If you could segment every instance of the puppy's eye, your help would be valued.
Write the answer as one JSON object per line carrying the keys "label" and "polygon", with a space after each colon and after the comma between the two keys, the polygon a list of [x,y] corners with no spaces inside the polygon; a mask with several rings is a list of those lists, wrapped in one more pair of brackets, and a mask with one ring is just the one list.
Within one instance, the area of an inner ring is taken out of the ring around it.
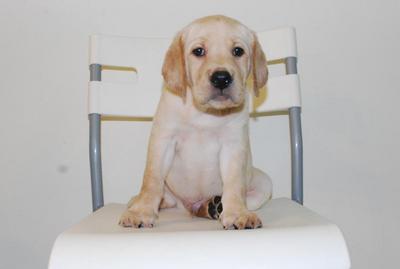
{"label": "puppy's eye", "polygon": [[237,57],[241,57],[244,53],[244,52],[243,48],[239,47],[234,47],[236,48],[233,48],[232,52],[233,56]]}
{"label": "puppy's eye", "polygon": [[192,54],[196,56],[197,57],[201,57],[205,55],[205,50],[203,48],[199,47],[197,48],[196,48],[192,50]]}

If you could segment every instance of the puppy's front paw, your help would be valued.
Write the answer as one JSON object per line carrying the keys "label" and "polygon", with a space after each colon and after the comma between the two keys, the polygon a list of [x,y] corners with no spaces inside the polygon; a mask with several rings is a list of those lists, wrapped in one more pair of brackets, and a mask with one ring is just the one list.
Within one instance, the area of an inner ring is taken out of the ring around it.
{"label": "puppy's front paw", "polygon": [[152,208],[152,201],[140,195],[133,197],[128,203],[127,210],[124,211],[120,218],[119,225],[124,227],[145,228],[152,228],[157,217],[157,212],[153,206]]}
{"label": "puppy's front paw", "polygon": [[150,211],[150,212],[134,210],[127,209],[121,216],[118,224],[124,227],[145,228],[153,228],[156,217],[154,213]]}
{"label": "puppy's front paw", "polygon": [[244,211],[236,213],[237,212],[223,212],[221,216],[221,221],[224,228],[225,229],[229,230],[234,229],[251,229],[260,228],[262,227],[262,223],[261,221],[255,213],[245,210]]}

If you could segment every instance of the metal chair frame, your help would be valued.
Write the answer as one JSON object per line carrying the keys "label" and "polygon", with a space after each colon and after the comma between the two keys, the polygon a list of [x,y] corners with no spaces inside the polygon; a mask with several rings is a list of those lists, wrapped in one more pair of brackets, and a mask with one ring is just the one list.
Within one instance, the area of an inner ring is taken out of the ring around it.
{"label": "metal chair frame", "polygon": [[[301,121],[301,107],[290,107],[288,111],[290,131],[291,151],[291,199],[299,204],[303,204],[303,147]],[[104,201],[102,177],[101,144],[101,115],[96,113],[91,113],[89,116],[89,129],[90,127],[89,142],[90,170],[91,176],[92,207],[94,211],[104,206]],[[90,81],[101,81],[102,73],[102,66],[99,64],[92,64],[89,66],[90,72]],[[286,74],[297,74],[297,57],[287,57],[284,62],[286,70]]]}

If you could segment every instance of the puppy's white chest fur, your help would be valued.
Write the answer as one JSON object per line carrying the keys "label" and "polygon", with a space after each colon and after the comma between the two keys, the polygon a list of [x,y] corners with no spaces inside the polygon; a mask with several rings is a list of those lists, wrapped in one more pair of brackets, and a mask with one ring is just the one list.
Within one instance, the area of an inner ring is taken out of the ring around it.
{"label": "puppy's white chest fur", "polygon": [[186,204],[194,203],[213,196],[222,194],[222,182],[219,167],[219,154],[221,147],[219,132],[199,129],[195,127],[185,126],[176,136],[175,156],[170,170],[166,179],[166,183],[170,190]]}

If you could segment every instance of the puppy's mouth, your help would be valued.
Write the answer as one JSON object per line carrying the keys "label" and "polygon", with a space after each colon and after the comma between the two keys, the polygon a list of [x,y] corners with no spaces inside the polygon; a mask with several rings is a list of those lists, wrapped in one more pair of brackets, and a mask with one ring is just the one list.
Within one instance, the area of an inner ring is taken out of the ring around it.
{"label": "puppy's mouth", "polygon": [[229,100],[233,101],[233,100],[232,96],[226,93],[222,92],[218,93],[214,93],[211,97],[210,100],[213,100],[219,102],[223,102]]}
{"label": "puppy's mouth", "polygon": [[207,102],[208,104],[211,108],[219,110],[224,109],[237,107],[241,105],[239,100],[233,95],[227,88],[226,91],[216,91],[211,94]]}

